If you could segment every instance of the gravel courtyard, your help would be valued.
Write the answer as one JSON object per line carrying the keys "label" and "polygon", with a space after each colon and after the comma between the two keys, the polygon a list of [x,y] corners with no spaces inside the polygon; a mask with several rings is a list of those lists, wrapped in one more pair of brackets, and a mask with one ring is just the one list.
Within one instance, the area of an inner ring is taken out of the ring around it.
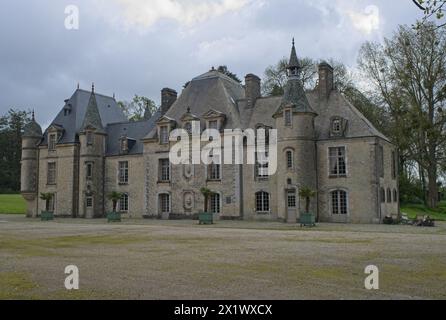
{"label": "gravel courtyard", "polygon": [[[103,220],[86,221],[69,219],[46,223],[12,215],[0,215],[0,299],[446,299],[446,223],[441,223],[435,228],[421,228],[406,226],[362,225],[343,225],[323,224],[312,230],[278,223],[220,222],[213,226],[199,226],[193,221],[126,221],[121,224],[108,224]],[[364,268],[369,265],[377,265],[380,271],[380,290],[371,292],[364,289]],[[68,292],[64,286],[64,268],[69,265],[76,265],[80,272],[80,290]]]}

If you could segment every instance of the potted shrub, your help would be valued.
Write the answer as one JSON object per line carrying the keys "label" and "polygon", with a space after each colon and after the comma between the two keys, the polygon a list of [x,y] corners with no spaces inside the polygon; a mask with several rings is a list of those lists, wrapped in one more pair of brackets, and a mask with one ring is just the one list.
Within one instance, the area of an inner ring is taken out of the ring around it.
{"label": "potted shrub", "polygon": [[121,215],[118,211],[117,213],[117,205],[120,200],[123,196],[123,194],[118,192],[113,192],[109,194],[108,194],[107,198],[111,201],[112,201],[113,209],[113,211],[107,213],[107,218],[108,222],[121,222]]}
{"label": "potted shrub", "polygon": [[310,212],[310,204],[311,198],[315,197],[316,193],[317,192],[307,187],[304,187],[299,190],[299,196],[303,199],[305,200],[305,212],[300,214],[300,220],[301,226],[315,226],[316,224],[316,218],[314,214]]}
{"label": "potted shrub", "polygon": [[206,188],[202,188],[200,191],[204,197],[204,212],[199,213],[199,223],[202,224],[213,224],[213,214],[209,212],[208,211],[209,198],[213,193],[210,189]]}
{"label": "potted shrub", "polygon": [[42,211],[41,214],[41,220],[44,221],[49,221],[54,220],[54,212],[50,211],[50,208],[49,208],[51,200],[53,199],[54,195],[53,193],[41,193],[40,198],[41,200],[45,201],[45,211]]}

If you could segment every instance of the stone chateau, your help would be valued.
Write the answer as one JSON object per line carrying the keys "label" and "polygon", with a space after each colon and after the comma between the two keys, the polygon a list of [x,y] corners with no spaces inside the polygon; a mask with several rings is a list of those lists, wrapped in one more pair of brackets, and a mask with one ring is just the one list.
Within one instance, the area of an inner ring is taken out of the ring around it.
{"label": "stone chateau", "polygon": [[[380,223],[385,216],[399,213],[397,170],[397,158],[395,146],[368,121],[334,86],[333,68],[327,63],[319,64],[319,82],[313,90],[305,91],[299,79],[300,68],[293,43],[288,69],[288,80],[283,97],[261,97],[261,79],[254,74],[247,74],[244,86],[214,69],[193,79],[180,95],[172,89],[163,89],[161,108],[147,121],[129,122],[119,108],[115,99],[92,91],[76,90],[44,133],[34,119],[25,129],[22,149],[22,193],[28,204],[28,216],[37,217],[47,204],[56,217],[91,218],[102,217],[113,208],[106,195],[115,190],[124,194],[118,205],[118,210],[128,217],[174,219],[191,218],[204,209],[204,198],[200,192],[201,187],[207,187],[215,193],[209,200],[209,208],[217,219],[272,220],[296,223],[306,203],[298,197],[299,188],[308,187],[317,190],[317,196],[311,200],[311,210],[323,222],[357,223]],[[202,129],[211,128],[219,130],[269,128],[278,130],[278,169],[275,175],[264,174],[268,164],[246,165],[172,165],[169,160],[169,151],[173,143],[169,141],[169,133],[176,128],[189,129],[192,121],[200,121]],[[54,198],[47,203],[39,198],[40,193],[54,193]]]}

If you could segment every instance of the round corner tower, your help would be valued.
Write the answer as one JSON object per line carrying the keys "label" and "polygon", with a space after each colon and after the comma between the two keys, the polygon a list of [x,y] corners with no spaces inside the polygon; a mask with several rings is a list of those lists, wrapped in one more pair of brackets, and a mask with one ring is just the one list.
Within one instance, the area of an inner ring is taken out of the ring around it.
{"label": "round corner tower", "polygon": [[[278,201],[279,206],[278,210],[283,219],[291,223],[295,223],[299,218],[301,213],[305,211],[305,201],[300,200],[299,191],[303,188],[308,188],[317,191],[316,147],[315,120],[317,114],[310,105],[308,100],[300,78],[300,65],[297,56],[293,39],[293,43],[290,60],[288,67],[288,80],[284,90],[284,94],[281,104],[274,117],[276,120],[276,127],[278,131],[278,154],[277,158],[279,163],[277,171],[279,179],[277,182],[277,194],[285,201]],[[317,199],[315,198],[310,201],[310,211],[317,215]]]}
{"label": "round corner tower", "polygon": [[38,185],[39,154],[39,144],[42,138],[42,130],[39,124],[35,121],[34,112],[33,113],[32,120],[25,126],[22,138],[22,148],[21,171],[21,193],[27,203],[27,217],[36,217],[38,213],[37,211]]}

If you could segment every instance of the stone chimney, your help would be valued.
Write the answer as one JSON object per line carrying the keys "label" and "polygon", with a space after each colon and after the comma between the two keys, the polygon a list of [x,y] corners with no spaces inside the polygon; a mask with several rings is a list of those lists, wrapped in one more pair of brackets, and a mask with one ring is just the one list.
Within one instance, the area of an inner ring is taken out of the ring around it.
{"label": "stone chimney", "polygon": [[326,62],[322,62],[319,66],[319,82],[318,86],[319,92],[321,98],[328,99],[332,90],[334,90],[334,79],[333,68]]}
{"label": "stone chimney", "polygon": [[247,74],[245,78],[245,94],[247,101],[247,108],[253,108],[255,105],[257,99],[261,97],[261,79],[257,76],[253,74]]}
{"label": "stone chimney", "polygon": [[161,92],[161,111],[162,115],[165,115],[172,105],[176,102],[178,94],[175,90],[168,88],[163,88]]}

